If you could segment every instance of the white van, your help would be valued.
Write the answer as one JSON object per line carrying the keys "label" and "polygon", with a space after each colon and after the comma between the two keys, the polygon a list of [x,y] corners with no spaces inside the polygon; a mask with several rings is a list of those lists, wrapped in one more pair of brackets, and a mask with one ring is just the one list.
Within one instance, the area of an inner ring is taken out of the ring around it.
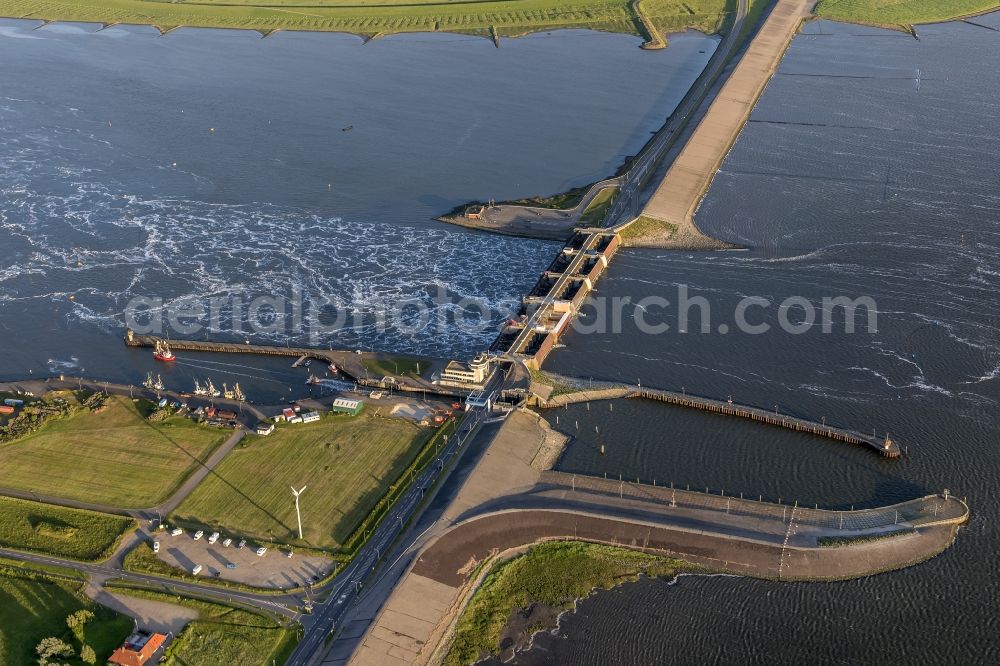
{"label": "white van", "polygon": [[202,530],[198,530],[194,535],[193,539],[196,540],[200,540],[204,535],[204,531]]}
{"label": "white van", "polygon": [[220,532],[214,532],[209,536],[208,540],[208,544],[215,544],[218,540],[220,536]]}
{"label": "white van", "polygon": [[203,567],[200,564],[193,567],[192,572],[193,575],[197,575],[202,571]]}

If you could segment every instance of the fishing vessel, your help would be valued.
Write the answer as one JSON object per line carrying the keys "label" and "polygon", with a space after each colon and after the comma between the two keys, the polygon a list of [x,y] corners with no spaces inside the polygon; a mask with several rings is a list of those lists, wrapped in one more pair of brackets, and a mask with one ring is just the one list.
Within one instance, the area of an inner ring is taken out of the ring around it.
{"label": "fishing vessel", "polygon": [[147,376],[143,383],[144,388],[152,389],[156,386],[152,376],[152,372],[148,373],[147,372]]}
{"label": "fishing vessel", "polygon": [[155,344],[154,354],[153,355],[156,360],[164,362],[172,362],[176,360],[176,357],[170,349],[168,343],[164,341],[157,340]]}
{"label": "fishing vessel", "polygon": [[161,391],[165,388],[164,384],[160,375],[157,375],[156,381],[154,382],[152,387],[156,390]]}
{"label": "fishing vessel", "polygon": [[240,402],[245,401],[245,396],[240,387],[239,383],[236,383],[233,389],[233,395],[234,399]]}
{"label": "fishing vessel", "polygon": [[212,397],[219,397],[222,393],[217,389],[216,389],[210,377],[205,387],[205,395]]}
{"label": "fishing vessel", "polygon": [[206,394],[205,388],[201,386],[199,382],[195,379],[193,394],[201,396]]}
{"label": "fishing vessel", "polygon": [[231,400],[234,399],[234,391],[228,388],[227,384],[223,382],[223,389],[222,393],[224,398]]}

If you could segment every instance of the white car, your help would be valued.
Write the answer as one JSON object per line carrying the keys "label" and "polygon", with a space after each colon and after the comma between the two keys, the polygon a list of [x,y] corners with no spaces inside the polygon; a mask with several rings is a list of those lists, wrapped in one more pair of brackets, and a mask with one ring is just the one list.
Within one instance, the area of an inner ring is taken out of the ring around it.
{"label": "white car", "polygon": [[203,566],[199,564],[194,567],[193,566],[192,573],[193,575],[197,575],[202,571],[203,567]]}
{"label": "white car", "polygon": [[160,545],[159,541],[154,541],[152,545],[152,549],[154,553],[158,553],[160,549]]}
{"label": "white car", "polygon": [[265,555],[267,551],[267,547],[259,547],[256,551],[257,556],[261,556],[261,557]]}
{"label": "white car", "polygon": [[204,535],[204,531],[202,530],[198,530],[194,535],[193,539],[196,540],[200,540]]}
{"label": "white car", "polygon": [[230,547],[232,543],[232,539],[230,538],[226,538],[221,544],[225,547]]}
{"label": "white car", "polygon": [[178,536],[182,534],[183,534],[183,530],[178,527],[176,527],[169,532],[173,536]]}

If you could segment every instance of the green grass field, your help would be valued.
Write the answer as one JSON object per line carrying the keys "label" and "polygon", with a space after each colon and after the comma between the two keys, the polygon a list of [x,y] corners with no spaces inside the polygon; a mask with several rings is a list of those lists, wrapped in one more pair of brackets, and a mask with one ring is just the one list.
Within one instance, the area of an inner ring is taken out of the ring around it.
{"label": "green grass field", "polygon": [[618,192],[618,188],[611,187],[603,189],[593,198],[584,211],[581,216],[581,223],[587,225],[600,225],[603,221]]}
{"label": "green grass field", "polygon": [[363,414],[357,417],[327,416],[313,424],[291,424],[280,426],[271,436],[250,439],[247,446],[235,449],[177,510],[172,519],[183,524],[222,528],[231,533],[258,539],[298,544],[295,510],[290,487],[309,486],[301,498],[302,519],[306,545],[318,548],[339,547],[406,468],[432,434],[407,421]]}
{"label": "green grass field", "polygon": [[662,235],[666,237],[672,236],[676,231],[676,225],[650,217],[645,216],[641,216],[628,226],[623,229],[620,234],[623,240],[628,240],[637,239],[652,235]]}
{"label": "green grass field", "polygon": [[[194,26],[251,29],[266,33],[275,30],[341,31],[365,35],[423,31],[443,31],[480,34],[517,35],[560,28],[588,28],[638,34],[644,32],[628,0],[359,0],[351,4],[337,0],[280,0],[270,1],[212,0],[164,2],[159,0],[0,0],[1,16],[104,23],[152,24],[164,31],[179,26]],[[690,28],[714,33],[722,22],[725,11],[733,6],[732,0],[642,0],[641,9],[664,34]]]}
{"label": "green grass field", "polygon": [[124,532],[136,525],[132,518],[66,508],[0,496],[0,546],[14,549],[32,551],[80,560],[100,560],[110,555]]}
{"label": "green grass field", "polygon": [[[526,554],[499,565],[488,574],[459,619],[454,639],[444,663],[450,666],[474,663],[486,655],[499,653],[501,633],[513,613],[537,603],[558,610],[571,608],[576,599],[588,596],[594,588],[607,589],[628,581],[637,579],[639,575],[670,576],[683,569],[692,570],[691,565],[677,560],[614,547],[577,542],[551,542],[532,547]],[[524,627],[526,636],[544,627]]]}
{"label": "green grass field", "polygon": [[899,27],[908,29],[915,24],[945,21],[959,17],[1000,8],[1000,3],[995,0],[820,0],[815,10],[818,17],[850,22]]}
{"label": "green grass field", "polygon": [[204,601],[146,590],[115,587],[114,592],[192,608],[199,613],[198,619],[190,622],[167,649],[165,664],[180,666],[214,666],[218,664],[235,664],[250,666],[269,666],[273,663],[282,664],[287,658],[296,639],[296,630],[282,626],[272,619],[244,610]]}
{"label": "green grass field", "polygon": [[185,418],[175,417],[154,424],[147,422],[128,398],[112,396],[106,409],[99,414],[83,408],[66,418],[54,420],[32,434],[0,447],[0,486],[65,498],[125,508],[146,508],[166,499],[195,467],[198,460],[203,459],[228,436],[227,432],[197,424]]}
{"label": "green grass field", "polygon": [[416,360],[403,357],[391,357],[389,358],[367,358],[362,361],[363,366],[375,377],[380,378],[384,376],[399,376],[410,375],[419,377],[428,367],[428,363],[421,363]]}
{"label": "green grass field", "polygon": [[[8,573],[0,567],[0,666],[19,666],[36,663],[35,647],[40,640],[49,636],[60,638],[72,645],[78,656],[82,645],[70,631],[66,623],[66,617],[77,610],[88,609],[95,613],[95,618],[86,624],[84,630],[84,641],[94,649],[99,663],[103,663],[110,654],[128,635],[132,627],[131,619],[92,603],[81,594],[79,582],[52,580],[19,572]],[[83,663],[77,658],[65,661],[75,666]]]}

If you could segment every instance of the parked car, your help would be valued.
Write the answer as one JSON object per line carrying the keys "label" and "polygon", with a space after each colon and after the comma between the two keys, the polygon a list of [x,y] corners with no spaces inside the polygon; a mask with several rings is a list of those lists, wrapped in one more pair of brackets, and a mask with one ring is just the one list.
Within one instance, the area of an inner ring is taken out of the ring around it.
{"label": "parked car", "polygon": [[291,550],[290,549],[287,553],[286,557],[288,558],[292,558],[293,556],[293,551]]}
{"label": "parked car", "polygon": [[226,538],[221,544],[225,547],[230,547],[232,543],[232,539],[230,538]]}
{"label": "parked car", "polygon": [[176,527],[169,532],[173,536],[179,536],[183,534],[183,529],[179,528],[180,527]]}
{"label": "parked car", "polygon": [[245,548],[246,544],[247,543],[245,539],[241,539],[236,548],[241,549]]}
{"label": "parked car", "polygon": [[203,567],[203,566],[199,564],[194,567],[193,566],[192,573],[193,575],[197,575],[202,571]]}
{"label": "parked car", "polygon": [[152,545],[152,549],[154,553],[158,553],[160,549],[160,544],[158,541],[154,541]]}
{"label": "parked car", "polygon": [[234,563],[230,563],[232,562],[226,564],[226,568],[229,569],[236,569],[237,567],[238,566]]}
{"label": "parked car", "polygon": [[261,557],[265,555],[267,551],[267,547],[259,547],[256,551],[257,556]]}
{"label": "parked car", "polygon": [[200,540],[204,535],[204,531],[202,530],[198,530],[194,535],[194,540]]}
{"label": "parked car", "polygon": [[218,540],[220,536],[220,532],[214,532],[209,536],[208,540],[208,544],[215,544]]}

